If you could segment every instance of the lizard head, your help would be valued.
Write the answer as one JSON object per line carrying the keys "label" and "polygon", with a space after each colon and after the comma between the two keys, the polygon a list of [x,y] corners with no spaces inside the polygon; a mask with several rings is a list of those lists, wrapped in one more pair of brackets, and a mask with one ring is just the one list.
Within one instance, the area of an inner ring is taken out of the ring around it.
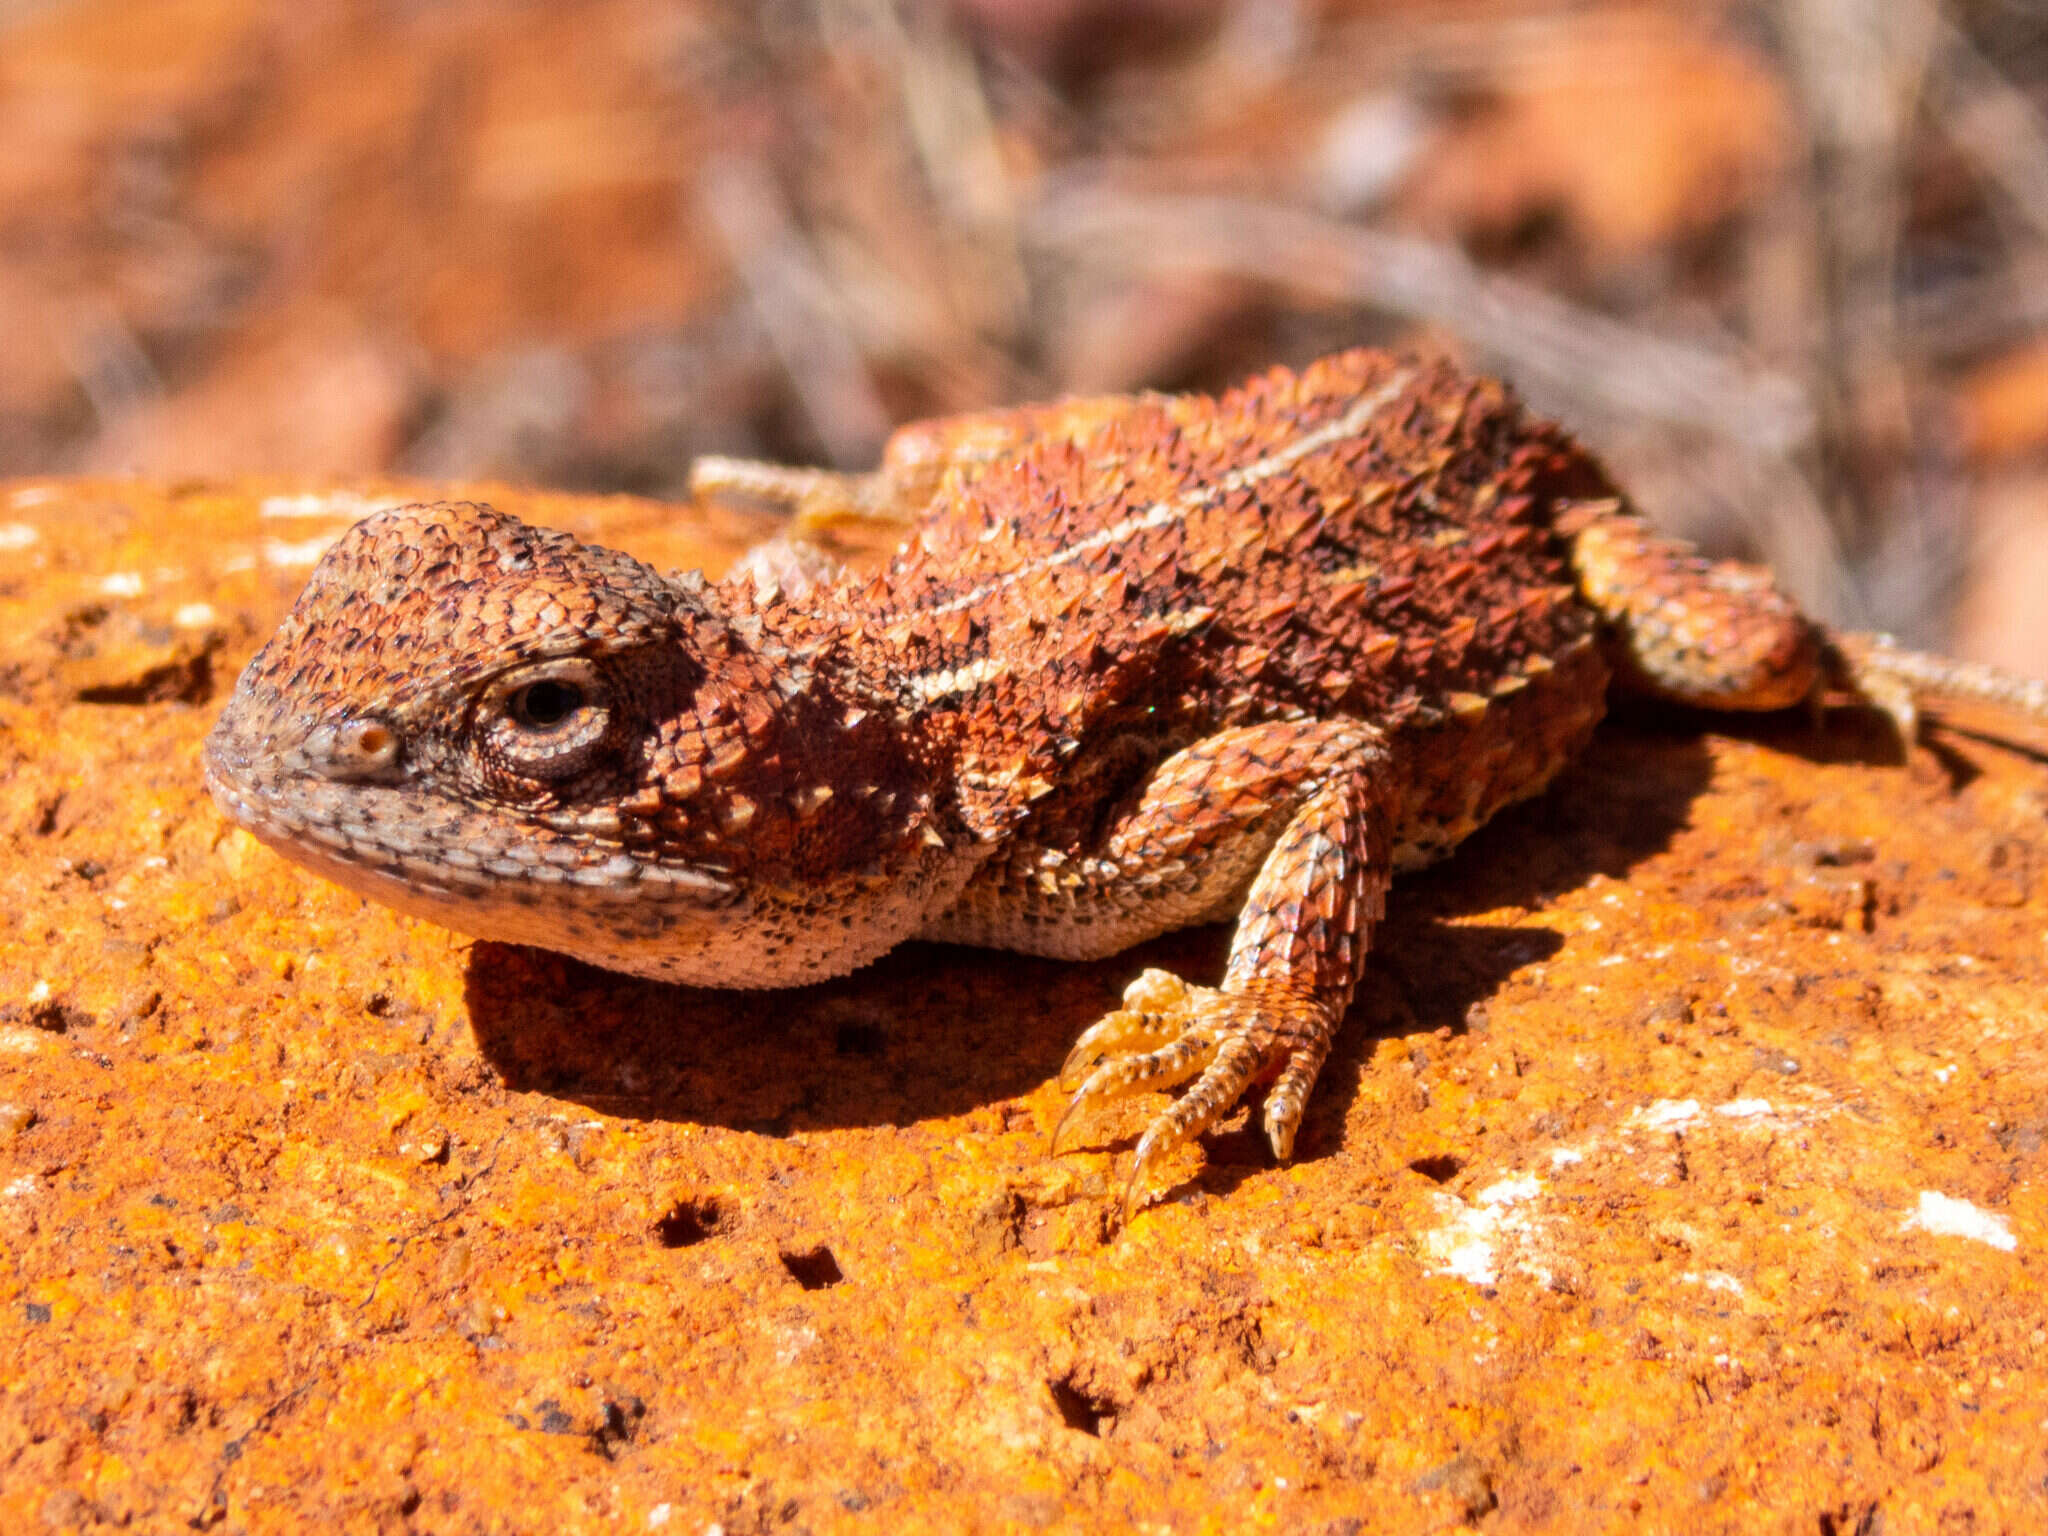
{"label": "lizard head", "polygon": [[205,748],[208,789],[230,817],[285,855],[366,896],[480,937],[558,949],[619,969],[712,985],[789,985],[848,968],[905,936],[899,931],[858,952],[833,903],[860,911],[859,886],[914,886],[941,846],[886,713],[863,709],[765,629],[760,614],[695,576],[668,578],[629,557],[476,505],[444,504],[386,510],[356,524],[326,552],[285,623],[247,667]]}

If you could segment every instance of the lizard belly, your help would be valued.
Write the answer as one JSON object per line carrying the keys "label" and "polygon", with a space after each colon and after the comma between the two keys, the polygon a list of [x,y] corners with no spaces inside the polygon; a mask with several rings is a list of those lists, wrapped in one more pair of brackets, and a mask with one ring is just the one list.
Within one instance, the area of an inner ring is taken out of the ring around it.
{"label": "lizard belly", "polygon": [[1407,786],[1394,829],[1393,863],[1398,870],[1419,868],[1444,858],[1503,808],[1541,793],[1584,748],[1605,711],[1609,669],[1590,629],[1534,674],[1514,673],[1485,692],[1460,695],[1396,736]]}
{"label": "lizard belly", "polygon": [[[1165,760],[1104,831],[1082,813],[1104,798],[1100,782],[1070,796],[1054,796],[976,872],[954,901],[917,929],[920,937],[1064,958],[1100,958],[1177,928],[1234,918],[1297,800],[1313,789],[1330,765],[1314,759],[1277,795],[1251,792],[1252,779],[1272,769],[1261,755],[1233,766],[1228,752],[1200,758],[1207,744],[1237,738],[1272,743],[1348,729],[1342,715],[1226,727]],[[1607,668],[1590,629],[1551,664],[1495,684],[1487,695],[1471,694],[1407,711],[1408,724],[1385,734],[1385,765],[1394,812],[1390,852],[1396,869],[1418,868],[1446,856],[1502,808],[1542,792],[1583,747],[1604,711]],[[1203,814],[1252,794],[1244,812],[1217,817],[1218,832],[1198,849],[1173,848],[1166,857],[1130,858],[1129,836],[1113,829],[1145,817],[1151,799],[1153,817],[1166,825],[1188,816],[1170,785],[1179,763],[1208,770],[1199,787]],[[1114,762],[1120,755],[1114,740],[1094,756],[1097,763]],[[1370,721],[1353,727],[1363,737],[1382,738]]]}
{"label": "lizard belly", "polygon": [[956,901],[919,929],[917,937],[1063,959],[1103,959],[1168,931],[1236,917],[1246,891],[1280,830],[1276,824],[1249,830],[1226,841],[1196,867],[1144,879],[1118,880],[1119,871],[1105,859],[1071,857],[1041,845],[1019,843],[997,853],[967,884]]}

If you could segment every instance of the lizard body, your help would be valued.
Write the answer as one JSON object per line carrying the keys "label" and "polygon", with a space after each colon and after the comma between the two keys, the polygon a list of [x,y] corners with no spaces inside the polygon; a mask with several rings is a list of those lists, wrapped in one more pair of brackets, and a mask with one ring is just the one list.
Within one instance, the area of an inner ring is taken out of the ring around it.
{"label": "lizard body", "polygon": [[1393,871],[1439,858],[1506,804],[1539,792],[1587,742],[1613,686],[1719,707],[1771,710],[1841,687],[1900,712],[1945,682],[2048,719],[2048,687],[1960,672],[1815,627],[1755,567],[1709,563],[1646,531],[1592,458],[1496,384],[1436,365],[1356,351],[1208,397],[1112,397],[922,424],[900,431],[873,477],[726,468],[727,483],[916,519],[887,569],[871,579],[772,556],[714,586],[470,505],[411,506],[365,518],[331,548],[278,634],[251,663],[207,745],[208,786],[228,814],[292,858],[378,900],[477,936],[562,950],[603,966],[701,986],[784,987],[847,971],[916,936],[1076,957],[1106,955],[1178,926],[1235,917],[1238,931],[1219,987],[1148,970],[1074,1049],[1075,1113],[1139,1089],[1195,1080],[1141,1139],[1132,1171],[1220,1118],[1254,1079],[1271,1078],[1263,1123],[1282,1157],[1359,976]]}

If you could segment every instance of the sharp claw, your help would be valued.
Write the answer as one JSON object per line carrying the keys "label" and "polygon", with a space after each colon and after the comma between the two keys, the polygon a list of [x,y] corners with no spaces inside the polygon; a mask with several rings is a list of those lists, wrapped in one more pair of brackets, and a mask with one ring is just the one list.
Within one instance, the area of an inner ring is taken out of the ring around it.
{"label": "sharp claw", "polygon": [[1132,1215],[1134,1198],[1141,1178],[1149,1162],[1156,1136],[1156,1125],[1146,1131],[1135,1150],[1130,1170],[1125,1182],[1120,1203],[1120,1226],[1128,1228]]}
{"label": "sharp claw", "polygon": [[1084,1112],[1102,1101],[1100,1088],[1115,1075],[1115,1064],[1106,1062],[1091,1071],[1072,1096],[1053,1132],[1049,1154],[1056,1156],[1064,1133]]}
{"label": "sharp claw", "polygon": [[1188,1138],[1185,1129],[1175,1122],[1170,1110],[1150,1125],[1137,1144],[1121,1200],[1121,1222],[1127,1228],[1140,1182],[1156,1154],[1173,1149]]}
{"label": "sharp claw", "polygon": [[[1093,1069],[1074,1092],[1067,1107],[1053,1132],[1052,1154],[1056,1155],[1059,1141],[1070,1124],[1086,1111],[1122,1096],[1135,1085],[1128,1071],[1129,1061],[1105,1060]],[[1138,1078],[1136,1086],[1149,1086],[1154,1079]],[[1169,1083],[1180,1081],[1179,1077],[1169,1076],[1163,1080]]]}
{"label": "sharp claw", "polygon": [[1081,1101],[1076,1097],[1070,1102],[1052,1131],[1046,1152],[1049,1157],[1055,1157],[1059,1155],[1061,1141],[1070,1124],[1074,1119]]}
{"label": "sharp claw", "polygon": [[[1089,1077],[1073,1095],[1052,1133],[1048,1151],[1048,1156],[1057,1156],[1062,1138],[1070,1126],[1075,1122],[1089,1102],[1089,1090],[1092,1085],[1095,1074],[1091,1073]],[[1063,1090],[1066,1086],[1063,1081],[1061,1086]]]}
{"label": "sharp claw", "polygon": [[1277,1123],[1269,1112],[1265,1126],[1268,1140],[1276,1161],[1284,1163],[1291,1158],[1292,1149],[1298,1127],[1293,1124]]}
{"label": "sharp claw", "polygon": [[1060,1070],[1058,1082],[1062,1090],[1067,1090],[1082,1073],[1105,1059],[1119,1046],[1148,1045],[1160,1043],[1172,1032],[1162,1027],[1166,1021],[1159,1015],[1126,1006],[1106,1014],[1077,1038]]}
{"label": "sharp claw", "polygon": [[1290,1159],[1301,1119],[1303,1106],[1299,1095],[1284,1078],[1268,1095],[1262,1118],[1265,1131],[1276,1161],[1284,1163]]}
{"label": "sharp claw", "polygon": [[1075,1046],[1063,1063],[1056,1081],[1058,1088],[1063,1092],[1073,1092],[1084,1079],[1083,1075],[1102,1060],[1101,1053],[1093,1052],[1085,1036]]}

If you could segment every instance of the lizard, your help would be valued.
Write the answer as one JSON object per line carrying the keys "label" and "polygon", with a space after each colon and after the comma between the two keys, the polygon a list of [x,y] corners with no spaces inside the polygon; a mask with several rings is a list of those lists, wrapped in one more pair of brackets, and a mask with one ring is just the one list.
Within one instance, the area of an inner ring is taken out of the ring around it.
{"label": "lizard", "polygon": [[1886,709],[1910,737],[1916,699],[1948,696],[2048,721],[2048,684],[1923,654],[1812,622],[1760,567],[1710,560],[1650,529],[1593,456],[1498,383],[1447,364],[1360,350],[1265,374],[1222,396],[1105,396],[918,423],[899,430],[866,476],[715,461],[699,467],[699,495],[752,494],[813,515],[895,516],[911,530],[884,570],[860,576],[786,543],[713,584],[470,504],[414,504],[365,517],[329,547],[281,628],[248,665],[205,746],[206,784],[227,815],[292,860],[390,906],[480,938],[544,947],[624,972],[711,988],[785,988],[848,972],[913,937],[1093,959],[1189,924],[1235,920],[1227,964],[1214,986],[1148,968],[1078,1040],[1059,1077],[1073,1097],[1054,1137],[1116,1098],[1186,1084],[1137,1139],[1123,1209],[1164,1151],[1212,1127],[1263,1080],[1262,1127],[1277,1159],[1289,1158],[1305,1104],[1358,982],[1395,873],[1440,859],[1505,806],[1537,794],[1588,744],[1614,693],[1720,709],[1777,711],[1837,693]]}

